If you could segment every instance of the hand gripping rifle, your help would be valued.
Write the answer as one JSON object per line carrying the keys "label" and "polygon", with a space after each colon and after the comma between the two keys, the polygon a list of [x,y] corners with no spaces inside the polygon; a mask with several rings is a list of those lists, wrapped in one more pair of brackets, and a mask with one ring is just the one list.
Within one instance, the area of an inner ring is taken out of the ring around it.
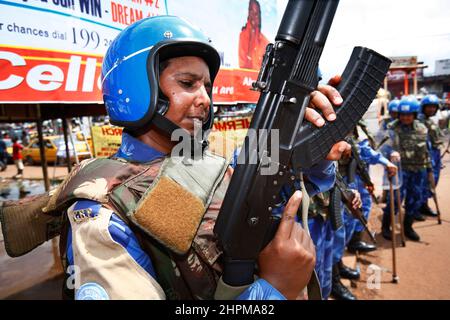
{"label": "hand gripping rifle", "polygon": [[351,191],[341,175],[336,171],[336,179],[335,183],[337,188],[339,189],[341,193],[342,201],[346,207],[350,212],[354,218],[358,219],[370,237],[373,242],[376,243],[376,240],[373,234],[368,227],[368,223],[361,210],[362,209],[357,209],[353,208],[352,202],[355,196],[353,192]]}
{"label": "hand gripping rifle", "polygon": [[[214,229],[224,253],[224,272],[221,279],[227,284],[233,286],[248,285],[254,281],[254,269],[259,253],[272,238],[280,220],[272,215],[272,209],[283,204],[280,198],[280,191],[284,184],[293,187],[295,178],[300,176],[300,170],[308,168],[325,158],[334,144],[344,138],[353,128],[366,111],[381,85],[390,64],[390,60],[368,48],[356,47],[342,76],[342,81],[338,89],[345,100],[337,112],[337,120],[327,123],[319,129],[309,123],[303,124],[303,117],[310,100],[310,94],[318,85],[318,63],[339,1],[305,0],[289,0],[274,43],[267,46],[258,78],[254,86],[261,92],[249,130],[238,158],[236,167],[223,202]],[[279,146],[273,147],[255,135],[251,136],[250,131],[267,132],[270,139],[279,134]],[[276,167],[276,174],[264,174],[267,165]]]}

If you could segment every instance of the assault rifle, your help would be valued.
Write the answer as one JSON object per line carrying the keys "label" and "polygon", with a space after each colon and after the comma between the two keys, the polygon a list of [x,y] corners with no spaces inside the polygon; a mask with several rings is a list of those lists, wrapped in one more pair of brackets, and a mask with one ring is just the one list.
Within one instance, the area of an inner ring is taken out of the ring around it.
{"label": "assault rifle", "polygon": [[[231,180],[216,222],[214,229],[224,253],[224,271],[222,278],[225,283],[232,286],[241,286],[253,283],[255,263],[260,251],[272,238],[279,222],[279,217],[272,215],[272,209],[282,205],[280,190],[285,185],[292,187],[301,170],[309,168],[326,157],[333,145],[344,138],[353,128],[366,111],[376,94],[392,61],[368,48],[356,47],[342,76],[342,80],[338,88],[344,99],[342,106],[337,109],[337,120],[328,122],[320,129],[309,123],[303,123],[304,114],[310,100],[310,94],[318,85],[318,63],[338,4],[337,0],[326,1],[318,0],[289,0],[274,43],[267,46],[258,78],[253,87],[260,91],[260,96]],[[275,146],[264,142],[275,137],[279,134],[279,145]],[[267,133],[267,137],[249,134],[254,131]],[[264,174],[267,167],[276,169],[274,174]]]}
{"label": "assault rifle", "polygon": [[346,207],[350,212],[354,218],[358,219],[370,237],[373,242],[376,243],[376,240],[373,234],[368,227],[367,220],[360,209],[354,209],[352,203],[355,196],[353,192],[349,188],[348,186],[339,172],[336,172],[336,178],[335,183],[340,192],[342,197],[342,201]]}
{"label": "assault rifle", "polygon": [[370,177],[366,163],[361,159],[359,153],[357,145],[353,139],[350,138],[345,140],[351,145],[352,153],[352,159],[349,168],[350,174],[349,172],[350,181],[353,180],[352,176],[356,173],[358,174],[365,185],[371,196],[374,202],[377,204],[379,203],[377,199],[374,194],[374,185]]}

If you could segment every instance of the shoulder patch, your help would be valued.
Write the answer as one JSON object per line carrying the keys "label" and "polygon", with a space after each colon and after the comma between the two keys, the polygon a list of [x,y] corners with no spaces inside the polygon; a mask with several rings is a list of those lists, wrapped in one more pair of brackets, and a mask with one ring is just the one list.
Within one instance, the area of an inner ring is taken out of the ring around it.
{"label": "shoulder patch", "polygon": [[80,200],[75,203],[73,210],[73,218],[75,222],[80,223],[88,220],[89,219],[94,219],[98,216],[101,206],[98,202],[89,200]]}
{"label": "shoulder patch", "polygon": [[76,292],[75,300],[79,300],[111,300],[110,299],[105,289],[97,283],[93,282],[89,282],[82,285]]}

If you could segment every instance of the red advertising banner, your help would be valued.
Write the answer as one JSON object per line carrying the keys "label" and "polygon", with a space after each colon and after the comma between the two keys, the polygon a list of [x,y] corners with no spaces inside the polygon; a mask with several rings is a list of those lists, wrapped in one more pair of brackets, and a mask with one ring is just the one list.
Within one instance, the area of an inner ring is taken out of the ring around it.
{"label": "red advertising banner", "polygon": [[213,95],[214,103],[231,104],[238,102],[241,103],[254,103],[258,100],[259,92],[251,90],[252,86],[252,82],[256,81],[259,71],[247,69],[228,69],[222,68],[219,72],[215,82],[214,80]]}
{"label": "red advertising banner", "polygon": [[[81,102],[102,103],[101,89],[101,66],[103,57],[99,55],[54,50],[19,47],[8,47],[0,45],[0,102],[13,103],[30,102],[49,103],[64,102],[68,103]],[[214,103],[232,104],[237,102],[244,103],[251,103],[256,102],[259,96],[258,92],[251,90],[251,83],[257,79],[258,71],[246,69],[221,69],[216,80],[213,90],[214,98]]]}
{"label": "red advertising banner", "polygon": [[100,76],[103,57],[98,55],[52,50],[41,50],[32,48],[16,47],[5,47],[0,45],[0,102],[14,103],[27,102],[50,102],[102,102]]}

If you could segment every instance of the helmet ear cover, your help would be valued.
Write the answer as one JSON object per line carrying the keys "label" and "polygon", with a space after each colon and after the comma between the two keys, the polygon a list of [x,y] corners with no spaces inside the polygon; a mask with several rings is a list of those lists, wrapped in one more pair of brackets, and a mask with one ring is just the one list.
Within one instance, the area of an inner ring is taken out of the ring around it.
{"label": "helmet ear cover", "polygon": [[[212,84],[220,68],[220,58],[215,49],[208,44],[196,41],[182,40],[166,40],[155,45],[150,51],[147,60],[147,68],[148,80],[152,88],[158,88],[157,93],[153,95],[146,115],[139,121],[126,125],[129,132],[136,136],[149,130],[149,124],[151,123],[170,136],[174,130],[180,128],[164,116],[169,107],[169,100],[162,92],[159,85],[160,69],[161,64],[173,58],[188,56],[194,56],[202,58],[208,66],[210,74]],[[209,110],[208,117],[202,127],[203,131],[207,131],[212,127],[213,119],[212,93],[210,93],[211,106]]]}

